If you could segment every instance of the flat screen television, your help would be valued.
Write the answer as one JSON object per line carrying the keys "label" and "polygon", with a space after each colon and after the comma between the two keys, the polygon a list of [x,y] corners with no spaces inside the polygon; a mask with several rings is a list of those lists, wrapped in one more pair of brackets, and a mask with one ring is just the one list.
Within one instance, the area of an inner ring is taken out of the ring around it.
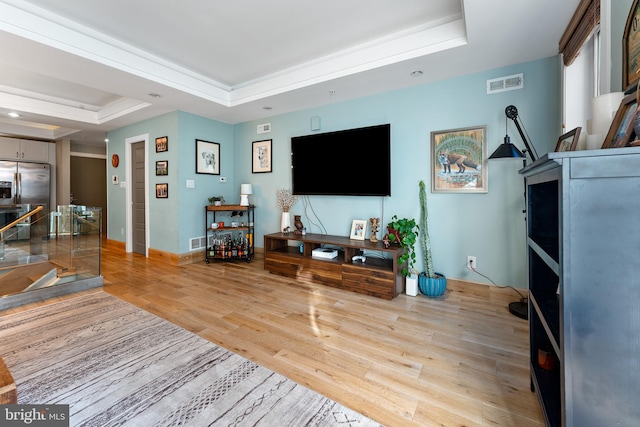
{"label": "flat screen television", "polygon": [[292,175],[292,192],[296,195],[372,196],[391,196],[391,169],[390,124],[324,133],[291,137]]}

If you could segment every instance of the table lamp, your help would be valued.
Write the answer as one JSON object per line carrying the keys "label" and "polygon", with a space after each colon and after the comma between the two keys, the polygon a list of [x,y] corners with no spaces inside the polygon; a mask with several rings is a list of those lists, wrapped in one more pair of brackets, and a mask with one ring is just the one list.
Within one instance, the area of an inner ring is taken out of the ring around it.
{"label": "table lamp", "polygon": [[241,184],[240,195],[241,199],[240,200],[240,205],[243,206],[248,206],[250,205],[249,201],[248,196],[252,194],[252,184]]}

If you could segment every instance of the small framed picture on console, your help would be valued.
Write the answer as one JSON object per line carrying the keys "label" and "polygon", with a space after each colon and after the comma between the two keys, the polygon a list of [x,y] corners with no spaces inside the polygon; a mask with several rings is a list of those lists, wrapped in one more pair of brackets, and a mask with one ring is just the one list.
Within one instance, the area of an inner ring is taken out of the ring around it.
{"label": "small framed picture on console", "polygon": [[352,223],[351,231],[350,235],[350,239],[360,240],[364,240],[365,239],[365,235],[367,222],[366,220],[353,220]]}

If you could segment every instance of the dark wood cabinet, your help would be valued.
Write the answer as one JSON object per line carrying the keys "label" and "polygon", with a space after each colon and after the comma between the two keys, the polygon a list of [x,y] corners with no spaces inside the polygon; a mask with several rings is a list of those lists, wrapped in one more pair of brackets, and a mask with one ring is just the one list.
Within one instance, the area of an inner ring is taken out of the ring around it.
{"label": "dark wood cabinet", "polygon": [[[275,233],[264,236],[264,257],[265,269],[275,274],[312,281],[334,287],[387,299],[392,299],[404,291],[404,281],[398,266],[398,258],[402,253],[402,248],[394,245],[386,249],[381,242],[372,243],[366,240],[352,240],[347,237],[315,234],[302,235],[291,233]],[[319,258],[312,256],[313,249],[329,247],[338,249],[338,257],[331,259]],[[361,254],[361,250],[367,252],[366,262],[352,261],[352,257]]]}

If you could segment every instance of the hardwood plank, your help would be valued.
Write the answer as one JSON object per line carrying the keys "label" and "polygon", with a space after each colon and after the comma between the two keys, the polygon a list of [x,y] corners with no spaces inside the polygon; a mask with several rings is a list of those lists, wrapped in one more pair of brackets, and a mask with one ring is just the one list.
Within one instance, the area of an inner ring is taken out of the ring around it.
{"label": "hardwood plank", "polygon": [[263,256],[259,252],[251,263],[197,263],[181,266],[174,266],[132,254],[124,254],[116,244],[103,248],[104,290],[186,328],[215,343],[229,349],[370,417],[387,426],[483,426],[487,425],[539,427],[544,425],[537,398],[529,389],[528,323],[508,313],[507,303],[519,299],[515,291],[450,279],[446,295],[436,299],[400,295],[391,301],[269,273],[263,269]]}

